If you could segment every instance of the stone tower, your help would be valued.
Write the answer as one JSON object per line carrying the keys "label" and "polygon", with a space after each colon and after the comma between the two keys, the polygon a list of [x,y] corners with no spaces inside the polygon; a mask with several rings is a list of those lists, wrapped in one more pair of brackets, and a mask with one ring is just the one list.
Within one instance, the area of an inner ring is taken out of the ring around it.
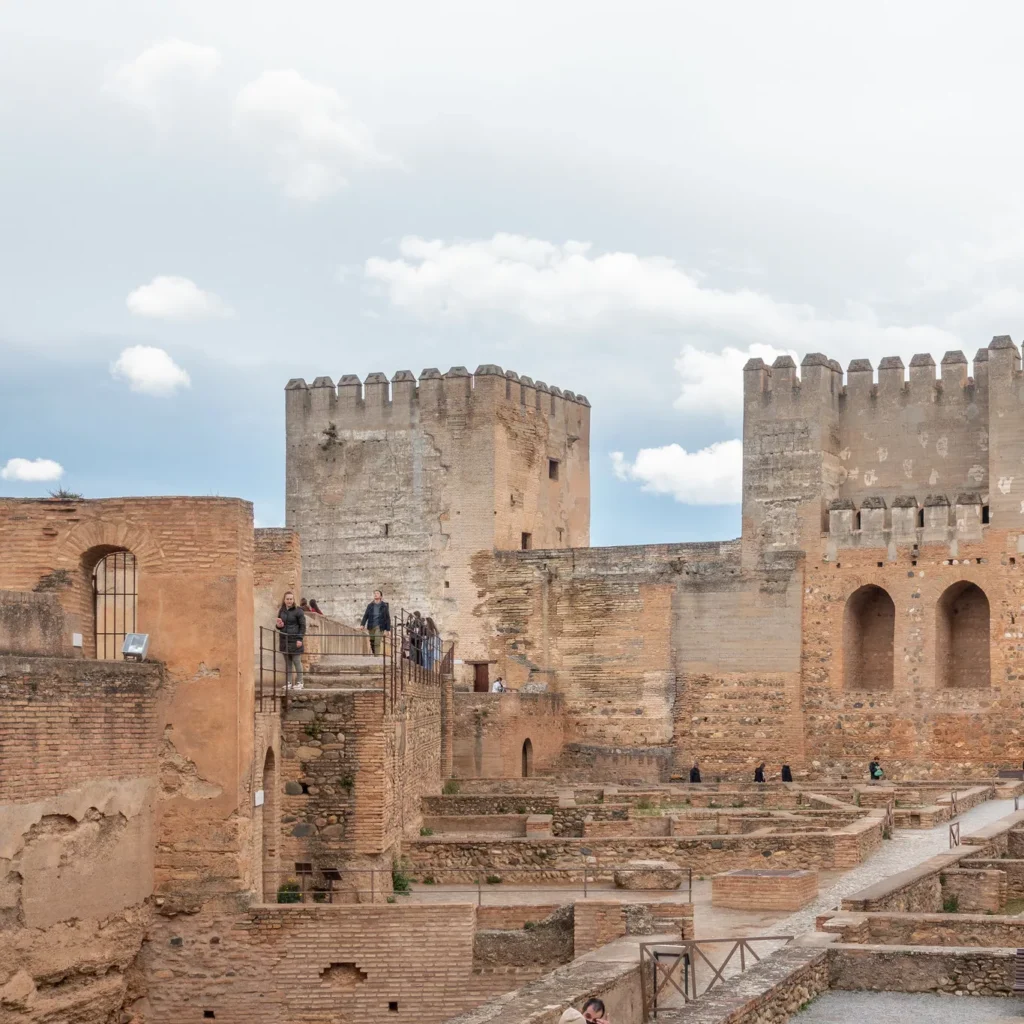
{"label": "stone tower", "polygon": [[345,374],[336,385],[329,377],[290,381],[286,388],[287,467],[286,524],[301,534],[305,596],[316,598],[327,615],[356,624],[374,589],[382,589],[394,613],[403,608],[433,616],[445,638],[457,640],[457,659],[486,658],[486,641],[474,628],[478,586],[474,578],[474,554],[500,549],[587,547],[590,521],[589,452],[590,408],[586,397],[485,364],[472,375],[463,367],[423,370],[418,382],[410,371],[397,371],[390,382],[383,373],[372,373],[364,380]]}

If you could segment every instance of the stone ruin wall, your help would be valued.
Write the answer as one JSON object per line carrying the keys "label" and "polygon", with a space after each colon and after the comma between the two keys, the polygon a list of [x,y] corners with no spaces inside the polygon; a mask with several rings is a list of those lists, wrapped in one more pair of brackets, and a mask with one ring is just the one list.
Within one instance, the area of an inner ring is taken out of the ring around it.
{"label": "stone ruin wall", "polygon": [[[409,371],[398,371],[390,384],[382,373],[371,374],[363,385],[356,376],[343,376],[336,387],[330,377],[290,381],[286,390],[287,450],[287,523],[302,537],[303,583],[308,596],[316,597],[327,614],[346,622],[358,622],[374,589],[382,589],[394,615],[403,607],[433,616],[446,639],[455,639],[458,659],[484,656],[485,644],[468,619],[478,598],[468,565],[476,551],[520,546],[526,533],[533,548],[564,548],[589,544],[589,404],[584,398],[493,366],[481,366],[473,376],[459,366],[444,374],[425,369],[417,382]],[[557,463],[557,481],[549,475],[549,459]]]}
{"label": "stone ruin wall", "polygon": [[[44,925],[69,936],[67,944],[48,942],[30,983],[0,974],[0,988],[15,982],[21,1020],[46,1020],[48,1000],[65,1000],[83,1022],[109,1019],[105,1008],[124,985],[125,1007],[147,1013],[146,992],[160,974],[168,924],[188,930],[210,905],[244,901],[260,884],[260,844],[254,834],[253,796],[266,752],[253,744],[267,742],[273,728],[238,724],[253,722],[253,535],[251,506],[235,499],[156,498],[88,501],[0,500],[0,589],[53,595],[62,615],[60,654],[75,631],[91,640],[91,570],[101,556],[113,550],[131,550],[138,564],[138,629],[151,634],[150,665],[136,666],[38,655],[18,661],[16,673],[7,673],[8,697],[19,702],[16,716],[40,708],[59,735],[40,740],[28,757],[19,746],[15,773],[32,783],[4,800],[3,812],[26,825],[14,837],[18,849],[75,847],[67,883],[58,884],[48,863],[21,876],[21,908],[6,907],[6,922],[28,929],[24,896],[43,887],[52,892]],[[101,969],[104,956],[118,968],[104,975],[96,1001],[83,979]],[[23,820],[24,807],[41,802],[41,828]],[[90,703],[87,684],[106,690],[109,700]],[[146,1022],[181,1019],[155,1013]],[[110,916],[117,927],[100,929]]]}

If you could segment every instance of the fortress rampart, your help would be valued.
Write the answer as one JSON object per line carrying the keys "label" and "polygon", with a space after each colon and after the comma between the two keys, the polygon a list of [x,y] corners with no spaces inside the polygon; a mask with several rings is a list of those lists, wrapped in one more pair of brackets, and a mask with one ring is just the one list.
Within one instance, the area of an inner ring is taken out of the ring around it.
{"label": "fortress rampart", "polygon": [[745,366],[744,497],[744,532],[748,550],[781,547],[817,548],[816,536],[827,532],[840,546],[853,542],[859,530],[869,532],[871,542],[920,543],[980,537],[980,526],[997,520],[1006,529],[1023,525],[1024,383],[1019,352],[1009,337],[1000,336],[974,355],[972,376],[963,351],[946,352],[938,366],[930,354],[914,355],[907,370],[900,356],[882,358],[876,375],[869,360],[856,358],[848,366],[845,382],[840,364],[820,354],[807,354],[798,374],[794,359],[782,355],[770,366],[754,358]]}

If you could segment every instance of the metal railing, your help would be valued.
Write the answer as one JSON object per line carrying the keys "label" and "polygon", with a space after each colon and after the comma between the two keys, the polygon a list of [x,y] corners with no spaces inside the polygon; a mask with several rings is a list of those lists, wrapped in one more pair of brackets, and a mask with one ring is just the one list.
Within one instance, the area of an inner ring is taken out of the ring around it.
{"label": "metal railing", "polygon": [[[302,870],[265,872],[275,883],[276,903],[350,904],[376,901],[383,898],[429,893],[463,894],[474,897],[477,905],[507,905],[509,896],[533,895],[540,904],[564,897],[568,900],[595,894],[622,893],[623,902],[627,902],[625,893],[600,886],[586,865],[577,875],[552,884],[549,872],[537,871],[537,881],[532,884],[520,880],[527,872],[517,868],[515,881],[506,884],[495,871],[480,871],[468,882],[465,869],[433,869],[422,871],[411,868],[399,870],[315,866],[311,863],[302,866]],[[681,888],[673,890],[647,890],[629,893],[629,902],[643,902],[641,896],[655,900],[667,895],[681,896]],[[692,904],[692,869],[687,869],[687,900],[678,905]],[[446,873],[451,880],[445,881]]]}
{"label": "metal railing", "polygon": [[440,686],[445,679],[452,677],[454,666],[454,641],[443,642],[439,636],[427,637],[404,610],[393,621],[389,631],[371,635],[366,630],[343,626],[328,619],[309,615],[301,649],[296,644],[297,637],[287,635],[275,628],[261,627],[258,663],[257,696],[260,711],[277,710],[294,686],[294,678],[286,667],[285,654],[301,653],[304,670],[321,674],[353,667],[336,659],[356,659],[356,664],[379,665],[379,676],[374,672],[368,680],[369,688],[382,690],[383,711],[396,704],[409,686]]}
{"label": "metal railing", "polygon": [[949,824],[949,847],[952,849],[961,845],[960,822],[953,822]]}
{"label": "metal railing", "polygon": [[[756,964],[761,958],[750,944],[756,942],[780,942],[784,944],[792,940],[793,935],[770,935],[733,938],[699,939],[668,943],[640,943],[641,986],[644,1022],[656,1019],[660,1003],[662,1008],[667,1008],[667,1000],[679,996],[684,1004],[691,1002],[725,980],[725,970],[739,952],[739,972],[746,971],[748,954]],[[716,967],[701,946],[730,944],[728,951],[721,963]],[[697,969],[699,962],[711,971],[711,977],[701,989],[698,984]]]}

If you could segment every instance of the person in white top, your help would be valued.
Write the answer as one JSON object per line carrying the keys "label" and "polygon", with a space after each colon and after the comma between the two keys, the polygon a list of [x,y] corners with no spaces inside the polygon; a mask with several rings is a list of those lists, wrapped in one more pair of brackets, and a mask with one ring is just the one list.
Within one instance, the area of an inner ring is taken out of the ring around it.
{"label": "person in white top", "polygon": [[499,676],[492,685],[491,690],[492,693],[500,693],[505,692],[505,687],[501,678]]}

